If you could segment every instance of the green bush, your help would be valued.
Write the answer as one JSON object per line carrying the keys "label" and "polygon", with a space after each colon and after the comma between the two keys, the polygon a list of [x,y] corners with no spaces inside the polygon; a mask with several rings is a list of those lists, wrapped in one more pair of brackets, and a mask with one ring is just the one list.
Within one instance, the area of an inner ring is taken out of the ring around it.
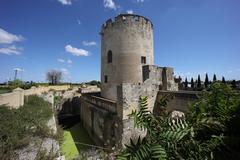
{"label": "green bush", "polygon": [[12,90],[13,89],[20,87],[24,84],[23,81],[22,81],[18,79],[17,79],[13,81],[11,81],[9,82],[9,86]]}
{"label": "green bush", "polygon": [[95,85],[99,87],[100,87],[101,83],[100,81],[93,80],[91,81],[86,83],[86,84],[91,85]]}
{"label": "green bush", "polygon": [[33,86],[37,86],[36,87],[39,85],[35,83],[31,81],[32,82],[25,82],[18,79],[17,79],[13,81],[10,81],[9,84],[9,88],[13,89],[12,90],[19,87],[20,88],[25,89],[23,90],[29,89]]}
{"label": "green bush", "polygon": [[23,106],[18,109],[11,109],[6,106],[0,106],[0,159],[7,159],[11,158],[13,154],[15,149],[21,148],[29,144],[33,137],[38,136],[45,137],[49,136],[50,132],[47,126],[47,123],[53,113],[52,109],[50,104],[39,97],[34,95],[35,96],[29,96],[26,102]]}
{"label": "green bush", "polygon": [[[134,120],[135,126],[147,130],[147,135],[142,141],[139,137],[138,143],[134,143],[131,139],[131,144],[126,146],[126,148],[116,158],[125,160],[128,159],[140,159],[144,160],[153,159],[169,159],[194,160],[192,159],[201,160],[212,159],[223,160],[227,159],[229,160],[240,159],[240,93],[234,90],[229,86],[225,84],[215,82],[209,87],[208,91],[203,91],[202,95],[196,103],[191,106],[185,117],[179,118],[173,117],[164,110],[159,117],[154,115],[147,109],[147,97],[140,97],[140,107],[139,112],[135,111],[130,115]],[[168,99],[161,100],[161,106],[166,106]]]}
{"label": "green bush", "polygon": [[0,94],[8,93],[12,91],[13,90],[9,87],[0,87]]}

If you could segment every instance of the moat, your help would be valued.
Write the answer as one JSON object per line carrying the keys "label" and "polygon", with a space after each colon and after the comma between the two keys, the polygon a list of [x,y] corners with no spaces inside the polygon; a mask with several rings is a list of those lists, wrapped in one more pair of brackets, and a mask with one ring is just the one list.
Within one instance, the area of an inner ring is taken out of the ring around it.
{"label": "moat", "polygon": [[94,145],[94,143],[90,137],[89,136],[87,132],[83,127],[80,121],[80,116],[78,115],[67,114],[59,116],[58,117],[59,126],[60,125],[63,127],[64,137],[63,141],[61,145],[61,151],[66,154],[66,159],[68,160],[72,159],[85,151],[91,148],[87,145]]}

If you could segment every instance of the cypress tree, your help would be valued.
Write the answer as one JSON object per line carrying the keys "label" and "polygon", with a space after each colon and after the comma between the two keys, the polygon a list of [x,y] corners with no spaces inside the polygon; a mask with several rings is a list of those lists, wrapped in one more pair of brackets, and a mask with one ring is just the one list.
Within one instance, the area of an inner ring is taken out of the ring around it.
{"label": "cypress tree", "polygon": [[222,78],[222,83],[226,84],[224,83],[226,83],[224,76]]}
{"label": "cypress tree", "polygon": [[208,74],[206,72],[205,80],[204,84],[206,88],[208,87],[209,83]]}
{"label": "cypress tree", "polygon": [[236,85],[236,81],[234,79],[231,83],[233,89],[234,87],[234,90],[237,86]]}
{"label": "cypress tree", "polygon": [[197,84],[197,88],[200,89],[201,87],[201,80],[200,75],[198,75]]}
{"label": "cypress tree", "polygon": [[186,91],[188,87],[188,81],[186,77],[185,80],[185,84],[184,82],[185,87]]}
{"label": "cypress tree", "polygon": [[191,87],[193,90],[194,86],[194,81],[192,77],[191,79]]}
{"label": "cypress tree", "polygon": [[213,77],[213,82],[216,82],[217,80],[215,73]]}
{"label": "cypress tree", "polygon": [[181,81],[182,79],[180,75],[178,78],[181,83]]}

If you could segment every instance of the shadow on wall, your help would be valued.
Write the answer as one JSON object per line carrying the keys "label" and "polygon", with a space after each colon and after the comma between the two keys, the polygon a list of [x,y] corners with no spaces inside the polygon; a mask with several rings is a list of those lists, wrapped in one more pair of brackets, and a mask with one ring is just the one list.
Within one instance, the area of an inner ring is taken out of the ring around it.
{"label": "shadow on wall", "polygon": [[[77,149],[80,154],[82,150],[90,149],[89,148],[89,147],[82,144],[86,144],[93,145],[94,143],[90,137],[89,136],[86,130],[85,130],[80,122],[80,117],[81,107],[80,98],[78,97],[74,97],[70,99],[68,99],[62,104],[61,109],[58,113],[58,123],[63,127],[64,131],[64,142],[66,145],[66,148],[70,147],[74,148],[78,148]],[[66,151],[67,153],[69,149],[66,149]],[[67,145],[68,143],[70,146]]]}
{"label": "shadow on wall", "polygon": [[70,99],[68,99],[62,104],[61,109],[58,114],[60,115],[65,114],[80,115],[81,108],[81,104],[80,99],[79,97],[74,97]]}
{"label": "shadow on wall", "polygon": [[61,126],[65,129],[70,128],[76,124],[80,122],[80,98],[78,97],[73,97],[75,98],[68,99],[63,103],[59,110],[57,115],[58,117],[58,121]]}
{"label": "shadow on wall", "polygon": [[[172,91],[159,91],[157,97],[153,111],[153,113],[157,115],[164,111],[165,109],[169,112],[176,111],[186,112],[188,107],[188,106],[197,101],[198,97],[201,93],[196,91],[176,91],[178,92]],[[165,105],[166,107],[166,108],[164,107]]]}

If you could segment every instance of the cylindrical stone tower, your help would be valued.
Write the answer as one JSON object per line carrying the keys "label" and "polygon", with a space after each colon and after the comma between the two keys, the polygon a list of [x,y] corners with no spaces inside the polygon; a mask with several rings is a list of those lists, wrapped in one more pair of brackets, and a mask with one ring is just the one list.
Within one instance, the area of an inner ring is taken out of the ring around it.
{"label": "cylindrical stone tower", "polygon": [[107,20],[103,25],[101,31],[101,92],[101,96],[108,99],[117,100],[117,86],[123,83],[142,83],[142,65],[153,65],[153,26],[150,20],[142,16],[130,14],[121,14],[116,17],[114,21],[111,19]]}

